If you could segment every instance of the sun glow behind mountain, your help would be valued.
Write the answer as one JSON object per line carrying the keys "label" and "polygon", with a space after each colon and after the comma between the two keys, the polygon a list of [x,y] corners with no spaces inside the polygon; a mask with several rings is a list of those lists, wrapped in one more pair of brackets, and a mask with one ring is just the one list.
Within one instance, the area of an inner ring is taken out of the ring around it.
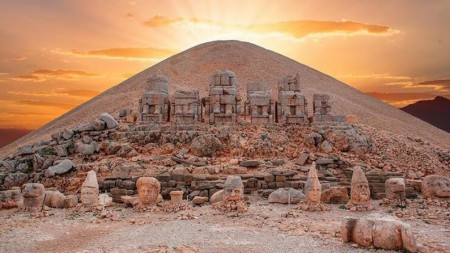
{"label": "sun glow behind mountain", "polygon": [[[448,51],[450,40],[445,24],[450,24],[448,15],[449,1],[435,1],[428,3],[417,1],[399,1],[392,3],[376,3],[353,1],[264,1],[126,1],[99,1],[50,1],[30,2],[9,1],[2,4],[0,34],[0,128],[36,128],[44,124],[140,71],[172,55],[191,47],[208,41],[232,39],[246,41],[268,48],[337,78],[361,90],[399,107],[418,100],[431,98],[436,95],[449,96],[449,61],[443,52]],[[411,18],[409,13],[427,8],[420,18]]]}

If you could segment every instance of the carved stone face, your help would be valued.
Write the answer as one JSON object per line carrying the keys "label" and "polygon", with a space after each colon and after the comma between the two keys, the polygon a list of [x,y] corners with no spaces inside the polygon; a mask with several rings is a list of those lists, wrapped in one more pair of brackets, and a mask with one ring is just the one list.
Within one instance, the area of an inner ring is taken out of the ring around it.
{"label": "carved stone face", "polygon": [[158,198],[159,193],[158,190],[150,185],[146,184],[144,184],[138,188],[138,195],[140,203],[144,204],[145,205],[156,203]]}
{"label": "carved stone face", "polygon": [[370,192],[369,185],[366,183],[364,183],[360,182],[353,185],[351,191],[351,198],[354,203],[362,203],[366,202],[370,200]]}
{"label": "carved stone face", "polygon": [[235,201],[240,200],[244,198],[244,191],[243,187],[236,187],[234,188],[229,188],[224,190],[224,199],[230,200],[231,201]]}
{"label": "carved stone face", "polygon": [[97,188],[89,187],[82,187],[81,192],[81,201],[83,205],[88,206],[96,206],[98,203],[98,197],[99,193]]}
{"label": "carved stone face", "polygon": [[321,198],[321,186],[316,184],[306,189],[305,188],[305,192],[308,204],[309,203],[319,203]]}

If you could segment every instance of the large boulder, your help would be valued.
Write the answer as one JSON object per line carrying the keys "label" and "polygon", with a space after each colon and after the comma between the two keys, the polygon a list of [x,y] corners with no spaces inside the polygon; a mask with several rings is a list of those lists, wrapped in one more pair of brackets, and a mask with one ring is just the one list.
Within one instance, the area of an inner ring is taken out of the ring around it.
{"label": "large boulder", "polygon": [[288,204],[288,203],[293,204],[297,204],[304,200],[305,200],[305,196],[301,191],[291,188],[285,189],[287,188],[280,188],[270,194],[268,198],[269,203],[273,203]]}
{"label": "large boulder", "polygon": [[215,152],[220,151],[223,149],[223,145],[221,141],[213,135],[211,134],[204,134],[206,135],[201,135],[194,138],[191,144],[190,151],[193,155],[201,157],[211,157]]}
{"label": "large boulder", "polygon": [[13,173],[9,174],[4,178],[3,183],[2,189],[9,189],[15,186],[19,186],[19,187],[26,183],[29,179],[28,175],[24,173],[20,172],[16,172],[18,173]]}
{"label": "large boulder", "polygon": [[432,197],[449,198],[450,196],[450,178],[438,175],[430,175],[423,178],[423,180],[421,190],[422,196],[425,198],[434,198]]}
{"label": "large boulder", "polygon": [[113,116],[108,113],[103,113],[100,115],[100,119],[104,121],[106,123],[106,127],[109,129],[114,128],[117,126],[118,126],[118,122],[113,118]]}
{"label": "large boulder", "polygon": [[321,201],[324,203],[345,203],[349,201],[348,191],[347,187],[332,187],[330,188],[322,191],[321,197]]}
{"label": "large boulder", "polygon": [[51,177],[57,175],[61,175],[66,173],[70,171],[74,166],[71,160],[65,159],[58,164],[50,167],[46,170],[45,169],[45,173],[44,173],[46,177]]}

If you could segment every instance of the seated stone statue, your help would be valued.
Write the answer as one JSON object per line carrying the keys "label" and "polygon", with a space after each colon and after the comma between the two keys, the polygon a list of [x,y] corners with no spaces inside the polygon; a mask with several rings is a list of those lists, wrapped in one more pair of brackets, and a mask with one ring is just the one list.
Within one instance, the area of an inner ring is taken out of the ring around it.
{"label": "seated stone statue", "polygon": [[438,175],[430,175],[425,177],[424,176],[421,189],[422,197],[425,198],[449,198],[450,196],[450,178]]}
{"label": "seated stone statue", "polygon": [[312,166],[309,171],[308,177],[305,185],[305,189],[306,203],[305,202],[301,203],[299,207],[301,210],[308,211],[322,211],[329,210],[330,208],[321,203],[321,196],[322,188],[319,180],[318,179],[317,171],[315,162],[313,162]]}
{"label": "seated stone statue", "polygon": [[367,247],[373,246],[379,248],[391,250],[400,250],[404,249],[408,252],[417,252],[418,248],[410,226],[393,217],[384,215],[383,217],[376,215],[371,215],[361,218],[352,218],[346,217],[341,224],[341,237],[344,242],[354,242],[360,245]]}
{"label": "seated stone statue", "polygon": [[142,177],[137,180],[136,184],[138,193],[138,201],[135,207],[138,209],[145,209],[145,207],[151,206],[162,201],[162,198],[159,193],[161,189],[161,186],[159,182],[156,178],[150,177]]}
{"label": "seated stone statue", "polygon": [[244,193],[244,186],[242,180],[240,176],[228,176],[226,180],[224,185],[223,196],[222,200],[217,202],[213,204],[213,208],[214,208],[223,212],[246,212],[248,209],[247,202],[246,204]]}
{"label": "seated stone statue", "polygon": [[89,208],[93,208],[97,207],[98,203],[99,193],[99,187],[96,174],[95,171],[90,170],[87,174],[87,176],[81,188],[81,202],[83,206]]}
{"label": "seated stone statue", "polygon": [[43,208],[44,202],[45,192],[45,188],[42,184],[38,183],[28,183],[22,186],[23,204],[23,209],[26,211],[39,211]]}
{"label": "seated stone statue", "polygon": [[369,210],[369,211],[374,209],[371,204],[370,197],[370,190],[369,185],[364,173],[361,168],[357,166],[358,167],[354,167],[351,182],[351,197],[349,201],[346,206],[347,208],[353,211],[365,211]]}

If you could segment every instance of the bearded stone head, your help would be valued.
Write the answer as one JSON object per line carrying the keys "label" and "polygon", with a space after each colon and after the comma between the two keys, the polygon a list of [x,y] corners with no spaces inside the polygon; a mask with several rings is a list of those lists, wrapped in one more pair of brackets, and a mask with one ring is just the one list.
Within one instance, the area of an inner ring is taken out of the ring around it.
{"label": "bearded stone head", "polygon": [[307,181],[305,185],[305,192],[306,198],[308,203],[319,203],[321,198],[321,192],[322,188],[319,179],[318,181],[318,177],[315,163],[313,163],[308,175]]}
{"label": "bearded stone head", "polygon": [[85,206],[95,206],[98,204],[99,188],[99,187],[95,171],[90,170],[87,174],[87,176],[81,188],[81,203]]}
{"label": "bearded stone head", "polygon": [[368,182],[364,174],[364,173],[360,167],[355,167],[353,171],[353,173],[351,183],[351,199],[354,204],[363,203],[368,202],[370,199],[370,190]]}
{"label": "bearded stone head", "polygon": [[239,176],[228,176],[225,182],[224,187],[223,199],[232,200],[240,200],[244,198],[244,186],[242,180]]}

